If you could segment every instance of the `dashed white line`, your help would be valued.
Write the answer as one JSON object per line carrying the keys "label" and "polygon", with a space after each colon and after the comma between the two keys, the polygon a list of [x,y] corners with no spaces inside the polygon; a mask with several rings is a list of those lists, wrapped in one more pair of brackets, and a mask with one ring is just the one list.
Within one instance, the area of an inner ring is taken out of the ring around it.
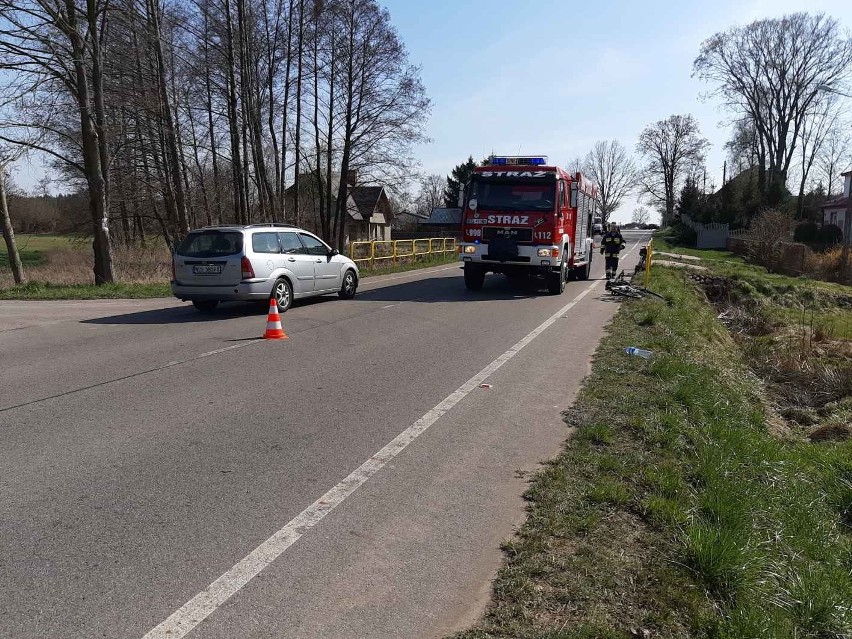
{"label": "dashed white line", "polygon": [[573,299],[439,403],[293,519],[273,534],[250,553],[162,622],[148,632],[142,639],[179,639],[185,636],[215,611],[331,512],[457,404],[592,291],[600,281],[596,280]]}

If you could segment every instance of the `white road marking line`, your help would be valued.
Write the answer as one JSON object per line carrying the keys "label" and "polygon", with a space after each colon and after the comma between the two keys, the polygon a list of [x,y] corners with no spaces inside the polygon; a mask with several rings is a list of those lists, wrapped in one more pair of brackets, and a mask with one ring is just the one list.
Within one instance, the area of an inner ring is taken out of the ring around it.
{"label": "white road marking line", "polygon": [[573,299],[439,403],[317,500],[166,619],[147,633],[142,639],[179,639],[184,637],[228,600],[345,500],[472,391],[572,308],[595,288],[601,280],[596,280]]}
{"label": "white road marking line", "polygon": [[391,308],[399,304],[390,304],[382,307],[380,308],[382,309],[386,309]]}

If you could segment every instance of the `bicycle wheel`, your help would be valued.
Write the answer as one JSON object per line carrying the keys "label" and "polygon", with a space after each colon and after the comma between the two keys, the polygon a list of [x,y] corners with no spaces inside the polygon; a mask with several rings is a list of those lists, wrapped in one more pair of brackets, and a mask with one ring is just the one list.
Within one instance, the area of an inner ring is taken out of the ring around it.
{"label": "bicycle wheel", "polygon": [[619,296],[637,299],[642,297],[642,294],[633,287],[629,285],[622,285],[618,286],[614,286],[610,288],[610,292],[615,295],[619,295]]}

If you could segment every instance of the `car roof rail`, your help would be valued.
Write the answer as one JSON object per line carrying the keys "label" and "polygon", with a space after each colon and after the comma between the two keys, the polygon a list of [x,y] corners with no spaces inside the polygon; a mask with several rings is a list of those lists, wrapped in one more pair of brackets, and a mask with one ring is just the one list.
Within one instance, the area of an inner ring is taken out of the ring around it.
{"label": "car roof rail", "polygon": [[270,227],[292,228],[296,228],[294,225],[285,223],[264,223],[262,224],[253,224],[245,225],[244,229],[245,228]]}

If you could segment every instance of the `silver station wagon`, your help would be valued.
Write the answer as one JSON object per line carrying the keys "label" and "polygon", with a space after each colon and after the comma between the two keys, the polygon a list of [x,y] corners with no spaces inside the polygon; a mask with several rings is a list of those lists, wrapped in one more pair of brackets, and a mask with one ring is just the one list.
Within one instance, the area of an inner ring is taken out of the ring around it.
{"label": "silver station wagon", "polygon": [[171,288],[173,295],[180,300],[189,301],[200,311],[212,311],[221,301],[253,301],[267,303],[270,298],[275,297],[280,312],[286,311],[296,299],[336,293],[345,300],[355,296],[360,276],[357,265],[311,233],[295,227],[281,224],[206,227],[191,231],[173,254],[173,277]]}

